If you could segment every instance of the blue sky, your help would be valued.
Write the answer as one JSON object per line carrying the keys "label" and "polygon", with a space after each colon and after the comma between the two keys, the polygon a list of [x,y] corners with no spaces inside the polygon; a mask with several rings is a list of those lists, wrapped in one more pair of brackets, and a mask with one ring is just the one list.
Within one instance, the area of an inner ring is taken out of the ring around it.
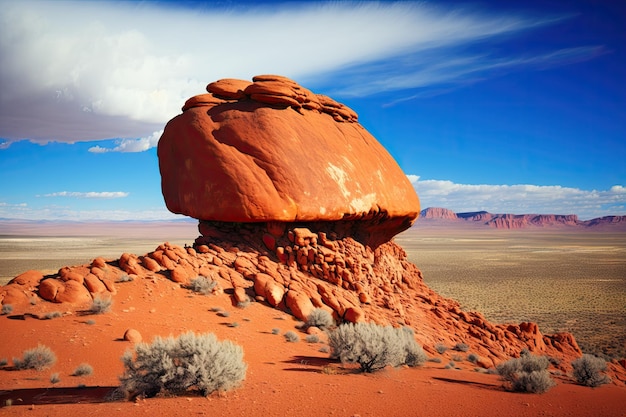
{"label": "blue sky", "polygon": [[355,109],[361,122],[392,154],[417,189],[423,207],[438,206],[460,211],[486,210],[491,212],[577,214],[584,219],[609,215],[626,215],[626,17],[626,2],[612,1],[342,2],[55,2],[0,1],[0,218],[63,220],[150,220],[179,218],[166,210],[161,194],[156,147],[164,123],[178,114],[186,98],[203,92],[207,83],[222,78],[243,78],[266,73],[286,75],[317,93],[327,94]]}

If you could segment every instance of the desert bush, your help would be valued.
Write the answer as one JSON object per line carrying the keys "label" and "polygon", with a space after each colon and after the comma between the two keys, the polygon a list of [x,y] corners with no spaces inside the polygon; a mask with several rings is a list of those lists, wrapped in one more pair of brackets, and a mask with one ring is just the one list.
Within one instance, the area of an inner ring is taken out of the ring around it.
{"label": "desert bush", "polygon": [[13,310],[13,306],[10,304],[3,304],[2,307],[1,313],[2,315],[6,315],[10,314]]}
{"label": "desert bush", "polygon": [[109,311],[112,305],[112,298],[110,297],[95,296],[92,301],[91,306],[89,310],[92,314],[103,314]]}
{"label": "desert bush", "polygon": [[228,324],[228,327],[234,328],[239,327],[239,323],[237,322],[232,322]]}
{"label": "desert bush", "polygon": [[435,350],[440,354],[441,354],[445,353],[448,349],[448,347],[443,344],[439,343],[435,345]]}
{"label": "desert bush", "polygon": [[118,279],[117,282],[121,283],[126,282],[130,282],[134,280],[133,277],[130,276],[126,274],[123,274],[125,275],[121,275]]}
{"label": "desert bush", "polygon": [[200,294],[207,295],[211,294],[213,290],[217,284],[217,282],[213,280],[203,276],[199,276],[190,281],[189,287],[192,291]]}
{"label": "desert bush", "polygon": [[282,331],[278,328],[273,328],[271,332],[272,334],[276,335],[280,334],[280,331]]}
{"label": "desert bush", "polygon": [[331,315],[327,310],[319,308],[314,308],[307,318],[306,324],[309,328],[313,326],[321,328],[328,328],[332,327],[335,323]]}
{"label": "desert bush", "polygon": [[296,333],[292,331],[289,331],[284,334],[285,339],[289,342],[299,342],[300,338],[299,337]]}
{"label": "desert bush", "polygon": [[309,334],[311,335],[307,335],[305,339],[307,343],[318,343],[319,341],[320,340],[318,335],[314,334]]}
{"label": "desert bush", "polygon": [[229,340],[219,342],[213,334],[197,334],[189,332],[176,337],[162,338],[157,336],[151,344],[141,343],[135,345],[134,351],[127,351],[122,358],[125,369],[124,375],[120,377],[120,389],[128,398],[140,395],[151,397],[160,393],[181,394],[193,388],[205,396],[216,390],[229,390],[240,384],[245,378],[247,366],[243,360],[243,349]]}
{"label": "desert bush", "polygon": [[470,353],[467,357],[467,359],[469,362],[476,363],[480,358],[477,354],[473,353]]}
{"label": "desert bush", "polygon": [[411,331],[404,328],[396,329],[390,326],[381,326],[371,323],[347,323],[341,325],[329,332],[329,345],[331,349],[331,358],[339,359],[343,363],[358,363],[363,372],[372,372],[382,369],[388,365],[397,366],[404,364],[415,366],[421,364],[426,360],[426,356],[415,340]]}
{"label": "desert bush", "polygon": [[511,359],[497,366],[497,370],[502,379],[506,382],[510,384],[510,388],[514,391],[536,393],[543,393],[547,391],[555,385],[554,381],[552,380],[548,371],[549,361],[545,356],[537,356],[529,354],[525,354],[518,358]]}
{"label": "desert bush", "polygon": [[320,347],[318,350],[319,352],[324,353],[328,353],[330,352],[330,348],[329,347],[325,345],[325,346]]}
{"label": "desert bush", "polygon": [[92,374],[93,372],[93,367],[90,365],[86,363],[82,363],[75,369],[72,375],[73,376],[87,376]]}
{"label": "desert bush", "polygon": [[611,381],[609,377],[603,373],[607,368],[607,364],[604,359],[588,354],[583,354],[583,356],[571,362],[573,370],[573,376],[579,384],[591,387],[596,387],[610,382]]}
{"label": "desert bush", "polygon": [[453,349],[461,352],[465,352],[469,351],[469,345],[468,345],[465,343],[457,343],[454,347]]}
{"label": "desert bush", "polygon": [[52,311],[54,312],[49,312],[44,315],[44,319],[49,320],[47,319],[52,319],[61,317],[64,315],[59,311]]}
{"label": "desert bush", "polygon": [[220,312],[219,310],[216,314],[221,317],[225,317],[226,318],[230,316],[230,313],[228,311],[222,310]]}
{"label": "desert bush", "polygon": [[1,359],[0,360],[0,367],[6,366],[8,364],[8,360],[7,358],[3,358]]}
{"label": "desert bush", "polygon": [[429,362],[438,363],[442,363],[442,359],[438,357],[432,357],[434,358],[429,358],[428,360]]}
{"label": "desert bush", "polygon": [[20,370],[27,369],[43,370],[53,365],[56,361],[56,356],[52,350],[48,347],[40,344],[35,348],[24,351],[22,359],[18,358],[13,358],[13,362],[16,369]]}
{"label": "desert bush", "polygon": [[456,363],[454,361],[450,361],[445,367],[445,369],[454,369],[456,367]]}
{"label": "desert bush", "polygon": [[56,383],[60,382],[60,378],[59,373],[52,373],[50,377],[50,381],[52,384],[56,384]]}

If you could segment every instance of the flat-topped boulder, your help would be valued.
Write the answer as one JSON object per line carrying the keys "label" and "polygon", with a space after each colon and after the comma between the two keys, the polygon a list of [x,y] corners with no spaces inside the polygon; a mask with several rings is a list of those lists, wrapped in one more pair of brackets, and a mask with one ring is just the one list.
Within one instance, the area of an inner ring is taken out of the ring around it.
{"label": "flat-topped boulder", "polygon": [[354,111],[326,96],[315,94],[286,77],[266,75],[254,77],[253,81],[226,79],[210,83],[207,87],[208,93],[190,98],[183,108],[183,112],[168,123],[158,145],[159,164],[162,180],[162,190],[168,210],[204,221],[235,222],[283,222],[287,223],[332,222],[352,222],[351,230],[357,235],[376,236],[378,241],[384,241],[411,226],[420,211],[419,200],[409,180],[392,157],[376,139],[360,125]]}

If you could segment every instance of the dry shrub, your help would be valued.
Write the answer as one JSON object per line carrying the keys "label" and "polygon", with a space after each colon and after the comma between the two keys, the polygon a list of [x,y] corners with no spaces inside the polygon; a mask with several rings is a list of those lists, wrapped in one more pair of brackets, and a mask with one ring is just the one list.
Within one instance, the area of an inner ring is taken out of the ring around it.
{"label": "dry shrub", "polygon": [[197,334],[189,332],[176,337],[162,338],[157,336],[151,344],[141,343],[135,345],[134,351],[127,351],[122,358],[125,369],[124,375],[120,377],[121,384],[120,389],[127,398],[143,396],[151,397],[161,393],[182,394],[194,388],[205,396],[217,390],[226,391],[239,385],[245,378],[247,366],[243,359],[243,349],[229,340],[219,342],[214,334]]}
{"label": "dry shrub", "polygon": [[610,382],[611,380],[608,376],[603,373],[607,368],[607,365],[604,359],[588,354],[584,354],[581,358],[574,360],[571,364],[573,368],[573,376],[579,384],[591,387],[596,387]]}

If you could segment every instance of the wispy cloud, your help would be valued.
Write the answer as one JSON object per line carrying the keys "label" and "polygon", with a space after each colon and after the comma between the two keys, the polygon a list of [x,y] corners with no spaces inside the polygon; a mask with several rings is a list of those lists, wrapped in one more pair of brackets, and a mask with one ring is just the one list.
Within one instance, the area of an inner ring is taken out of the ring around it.
{"label": "wispy cloud", "polygon": [[609,215],[626,215],[626,187],[619,185],[614,186],[607,190],[584,190],[572,187],[527,185],[522,184],[516,185],[459,184],[446,180],[421,180],[417,175],[408,175],[421,200],[422,208],[431,207],[442,207],[450,209],[456,212],[487,211],[494,213],[533,214],[576,214],[582,219],[587,219]]}
{"label": "wispy cloud", "polygon": [[[338,89],[353,95],[450,82],[500,66],[527,65],[510,57],[499,60],[485,55],[463,56],[456,47],[480,40],[494,39],[555,22],[560,18],[538,18],[520,14],[493,14],[470,9],[413,2],[355,2],[283,3],[270,6],[196,9],[178,9],[148,2],[40,2],[23,1],[4,3],[0,11],[0,56],[4,57],[0,72],[0,137],[11,141],[27,139],[43,143],[54,141],[66,142],[124,138],[113,151],[143,150],[154,145],[144,139],[176,114],[189,96],[202,93],[207,82],[226,77],[250,78],[255,74],[278,73],[303,81],[320,84],[337,70],[358,68],[360,77],[345,78]],[[381,63],[392,59],[392,65],[409,71],[391,72]],[[388,75],[386,82],[376,83],[382,73]],[[102,152],[104,148],[94,147],[91,152]]]}
{"label": "wispy cloud", "polygon": [[123,192],[119,191],[113,192],[76,192],[62,191],[60,192],[45,194],[44,193],[43,197],[64,197],[75,198],[98,199],[106,199],[123,198],[128,196],[130,194],[127,192]]}

